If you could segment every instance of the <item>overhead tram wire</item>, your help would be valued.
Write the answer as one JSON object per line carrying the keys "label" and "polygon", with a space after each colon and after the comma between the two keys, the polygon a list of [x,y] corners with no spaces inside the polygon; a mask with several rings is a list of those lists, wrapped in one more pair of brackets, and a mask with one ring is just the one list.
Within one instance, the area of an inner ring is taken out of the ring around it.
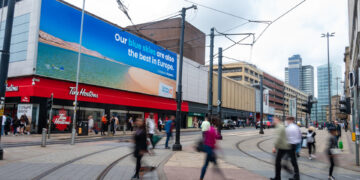
{"label": "overhead tram wire", "polygon": [[259,41],[258,40],[265,32],[269,27],[271,25],[277,21],[281,18],[283,17],[295,9],[306,1],[307,0],[304,0],[294,6],[284,13],[278,17],[265,27],[264,29],[257,38],[256,38],[254,43],[255,45],[255,42]]}
{"label": "overhead tram wire", "polygon": [[272,22],[270,21],[254,20],[253,20],[246,18],[230,13],[220,10],[201,4],[188,0],[184,0],[184,1],[192,3],[198,6],[200,6],[217,12],[230,16],[240,19],[250,22],[254,23],[258,23],[269,24]]}

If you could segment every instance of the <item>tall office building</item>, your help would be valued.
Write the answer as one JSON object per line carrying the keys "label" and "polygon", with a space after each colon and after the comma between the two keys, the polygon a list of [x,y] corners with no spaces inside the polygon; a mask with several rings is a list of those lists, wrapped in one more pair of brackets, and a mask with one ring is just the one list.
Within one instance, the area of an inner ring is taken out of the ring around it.
{"label": "tall office building", "polygon": [[[328,66],[329,65],[326,64],[319,66],[317,68],[317,74],[318,84],[317,82],[318,93],[317,114],[318,118],[317,118],[319,122],[325,122],[326,120],[326,108],[329,104],[328,82]],[[330,66],[330,78],[331,92],[331,96],[337,95],[337,93],[341,94],[342,90],[341,82],[337,79],[337,77],[341,77],[341,67],[338,65],[331,63]]]}
{"label": "tall office building", "polygon": [[314,70],[313,66],[310,65],[302,66],[302,59],[300,55],[294,55],[288,59],[288,67],[285,68],[285,82],[298,89],[302,91],[303,91],[309,95],[314,95]]}

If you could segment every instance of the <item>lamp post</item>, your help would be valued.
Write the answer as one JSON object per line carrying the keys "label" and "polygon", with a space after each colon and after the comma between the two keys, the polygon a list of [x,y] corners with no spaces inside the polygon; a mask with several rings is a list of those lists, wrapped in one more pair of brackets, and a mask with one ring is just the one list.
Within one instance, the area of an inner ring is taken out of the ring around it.
{"label": "lamp post", "polygon": [[75,144],[76,124],[76,119],[78,99],[78,92],[79,80],[80,66],[81,56],[82,40],[83,30],[84,16],[85,0],[83,0],[83,5],[82,9],[81,22],[80,35],[79,42],[78,57],[77,66],[76,83],[75,93],[74,108],[73,123],[72,128],[71,141],[71,145],[73,145]]}
{"label": "lamp post", "polygon": [[180,55],[179,64],[179,74],[178,79],[177,98],[177,102],[176,121],[176,134],[175,143],[172,148],[173,151],[181,151],[182,149],[182,147],[180,143],[180,135],[181,117],[181,113],[182,93],[182,77],[183,59],[184,39],[185,22],[186,10],[194,8],[195,9],[197,9],[198,8],[194,5],[187,8],[182,8],[181,15],[182,18],[181,23],[181,29],[180,44],[179,57]]}
{"label": "lamp post", "polygon": [[327,51],[328,67],[328,88],[329,104],[329,121],[332,121],[331,114],[332,114],[331,107],[331,84],[330,79],[331,81],[330,74],[330,66],[329,49],[329,38],[334,36],[335,34],[334,32],[330,33],[328,31],[325,35],[324,32],[321,36],[322,38],[326,37],[327,39]]}

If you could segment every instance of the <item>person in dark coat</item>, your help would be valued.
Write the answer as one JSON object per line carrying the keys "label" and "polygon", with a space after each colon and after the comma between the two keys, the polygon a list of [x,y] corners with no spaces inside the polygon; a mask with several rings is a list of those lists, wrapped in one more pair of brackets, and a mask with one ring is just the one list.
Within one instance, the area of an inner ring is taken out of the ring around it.
{"label": "person in dark coat", "polygon": [[328,157],[330,162],[329,175],[328,179],[330,180],[334,180],[335,179],[333,175],[333,171],[335,164],[335,156],[336,156],[335,152],[332,151],[337,148],[337,129],[334,127],[329,127],[330,139],[329,137],[327,151]]}
{"label": "person in dark coat", "polygon": [[338,147],[338,142],[341,137],[341,127],[339,123],[337,122],[339,121],[335,121],[335,126],[337,135],[336,133],[336,147]]}
{"label": "person in dark coat", "polygon": [[137,129],[134,135],[134,144],[135,142],[134,156],[136,159],[136,167],[134,177],[133,175],[132,179],[139,179],[139,173],[141,166],[141,160],[144,154],[148,152],[147,149],[147,138],[146,127],[143,119],[139,118],[137,118],[136,121]]}

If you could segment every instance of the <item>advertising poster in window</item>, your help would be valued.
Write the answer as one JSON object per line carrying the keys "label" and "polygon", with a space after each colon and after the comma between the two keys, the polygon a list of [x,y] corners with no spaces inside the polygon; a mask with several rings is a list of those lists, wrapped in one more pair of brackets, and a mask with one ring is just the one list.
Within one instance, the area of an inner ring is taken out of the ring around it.
{"label": "advertising poster in window", "polygon": [[17,118],[20,119],[22,115],[23,116],[26,116],[28,119],[30,124],[31,121],[32,123],[32,111],[33,105],[31,104],[18,104],[17,114]]}
{"label": "advertising poster in window", "polygon": [[[78,82],[88,84],[159,96],[170,98],[175,98],[177,64],[177,55],[174,53],[125,31],[119,27],[88,14],[85,14],[84,18],[81,51],[80,77]],[[36,74],[42,76],[71,81],[75,81],[77,68],[81,19],[81,11],[61,2],[54,0],[42,1],[40,23],[38,46],[38,53],[36,69]]]}

